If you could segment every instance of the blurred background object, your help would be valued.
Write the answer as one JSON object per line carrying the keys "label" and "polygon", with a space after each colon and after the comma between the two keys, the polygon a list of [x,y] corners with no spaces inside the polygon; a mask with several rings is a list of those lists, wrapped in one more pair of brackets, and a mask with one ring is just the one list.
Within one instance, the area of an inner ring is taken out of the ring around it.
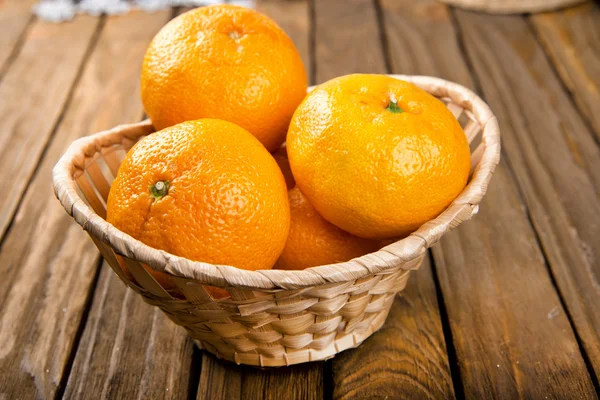
{"label": "blurred background object", "polygon": [[[34,6],[34,13],[43,20],[54,22],[60,22],[70,20],[77,14],[86,14],[97,16],[102,14],[111,15],[117,15],[126,13],[133,9],[138,9],[148,12],[154,12],[172,7],[194,7],[225,3],[238,5],[255,9],[255,0],[42,0]],[[438,0],[439,2],[469,10],[493,14],[513,14],[546,12],[582,3],[586,0]]]}
{"label": "blurred background object", "polygon": [[228,1],[218,0],[78,0],[42,0],[34,6],[34,13],[41,19],[53,22],[60,22],[70,20],[77,14],[88,14],[94,16],[98,16],[102,14],[111,15],[118,15],[126,13],[133,9],[139,9],[148,12],[154,12],[172,7],[193,7],[224,3],[233,4],[255,9],[255,4],[254,0],[232,0]]}
{"label": "blurred background object", "polygon": [[494,14],[508,14],[531,13],[543,12],[570,6],[584,2],[586,0],[438,0],[438,1],[466,9]]}

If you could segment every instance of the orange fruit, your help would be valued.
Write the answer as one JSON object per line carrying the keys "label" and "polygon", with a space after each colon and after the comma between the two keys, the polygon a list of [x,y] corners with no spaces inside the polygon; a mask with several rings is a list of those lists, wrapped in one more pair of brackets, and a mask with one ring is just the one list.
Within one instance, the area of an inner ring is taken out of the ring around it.
{"label": "orange fruit", "polygon": [[386,76],[355,74],[333,79],[315,88],[303,101],[293,116],[287,138],[287,150],[293,175],[299,188],[319,213],[328,221],[348,232],[364,238],[387,238],[407,235],[425,222],[439,215],[462,191],[468,179],[470,167],[470,152],[466,137],[458,122],[442,102],[413,84]]}
{"label": "orange fruit", "polygon": [[[251,133],[230,122],[211,119],[203,119],[181,123],[152,134],[139,141],[127,154],[111,187],[107,203],[107,220],[120,230],[148,245],[191,260],[229,265],[248,270],[271,269],[285,245],[289,228],[290,214],[285,181],[274,159]],[[160,284],[169,285],[166,274],[152,272]]]}
{"label": "orange fruit", "polygon": [[281,147],[274,152],[272,154],[278,165],[285,179],[288,190],[295,187],[295,182],[289,163],[287,155],[287,151],[285,147]]}
{"label": "orange fruit", "polygon": [[233,122],[251,132],[270,151],[274,150],[284,141],[289,123],[295,109],[306,94],[307,84],[306,72],[299,54],[292,41],[274,21],[257,11],[233,5],[216,5],[194,9],[179,16],[163,27],[150,44],[143,61],[141,77],[141,95],[144,108],[156,128],[161,129],[184,121],[205,118],[216,118]]}
{"label": "orange fruit", "polygon": [[311,267],[347,261],[351,259],[377,250],[382,247],[378,241],[360,238],[344,231],[330,223],[320,216],[297,187],[288,191],[291,214],[291,226],[285,247],[274,268],[292,270],[299,270]]}

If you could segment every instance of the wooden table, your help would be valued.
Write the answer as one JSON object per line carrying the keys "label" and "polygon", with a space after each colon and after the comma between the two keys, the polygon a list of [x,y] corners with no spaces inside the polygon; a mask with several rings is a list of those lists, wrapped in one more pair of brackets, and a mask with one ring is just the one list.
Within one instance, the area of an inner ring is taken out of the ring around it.
{"label": "wooden table", "polygon": [[179,398],[183,399],[322,398],[597,398],[599,391],[600,355],[600,7],[590,3],[562,11],[532,16],[489,16],[452,9],[431,0],[258,1],[257,8],[277,20],[295,41],[314,83],[352,72],[419,74],[439,76],[473,88],[483,96],[499,118],[503,139],[503,156],[478,216],[451,233],[433,248],[421,270],[413,274],[407,289],[396,299],[385,327],[356,350],[349,350],[328,361],[268,370],[226,364],[195,348],[184,332],[123,285],[103,262],[86,234],[69,218],[51,193],[50,170],[71,141],[87,134],[143,118],[138,89],[140,62],[151,37],[179,10],[111,17],[78,16],[72,23],[48,24],[30,16],[31,1],[3,0],[0,9],[0,277],[0,399],[61,398]]}

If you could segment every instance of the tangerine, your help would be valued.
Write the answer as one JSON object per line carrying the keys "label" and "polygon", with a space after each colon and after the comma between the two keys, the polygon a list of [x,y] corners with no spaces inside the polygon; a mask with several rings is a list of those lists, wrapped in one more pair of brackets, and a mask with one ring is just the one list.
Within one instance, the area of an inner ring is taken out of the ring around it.
{"label": "tangerine", "polygon": [[320,85],[307,95],[294,114],[287,136],[287,151],[292,171],[298,187],[323,218],[340,228],[359,237],[375,239],[406,236],[427,221],[436,217],[457,197],[466,185],[470,169],[470,151],[464,132],[456,119],[441,101],[413,84],[383,75],[355,74],[333,79]]}
{"label": "tangerine", "polygon": [[141,96],[145,111],[158,130],[181,122],[203,118],[215,118],[230,121],[248,130],[270,151],[275,150],[284,140],[293,112],[306,94],[307,76],[300,56],[292,41],[273,20],[257,11],[238,6],[220,4],[191,10],[172,20],[163,27],[151,42],[144,57],[141,76]]}
{"label": "tangerine", "polygon": [[[119,229],[149,246],[192,260],[229,265],[248,270],[271,269],[285,245],[290,223],[290,215],[286,184],[276,162],[256,138],[239,126],[222,120],[203,119],[181,123],[154,133],[140,140],[127,154],[111,187],[107,203],[107,220]],[[169,286],[167,275],[150,270],[160,283]]]}

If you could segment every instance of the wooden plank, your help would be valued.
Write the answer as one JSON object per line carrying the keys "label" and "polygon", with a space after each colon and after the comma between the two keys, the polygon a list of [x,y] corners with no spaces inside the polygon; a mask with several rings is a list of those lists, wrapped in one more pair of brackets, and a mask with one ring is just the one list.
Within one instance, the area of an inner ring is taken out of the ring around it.
{"label": "wooden plank", "polygon": [[[203,353],[200,379],[197,398],[210,400],[222,398],[231,399],[277,399],[288,398],[323,399],[323,363],[319,362],[283,368],[260,369],[252,367],[240,366],[218,360],[210,354]],[[257,3],[257,9],[274,19],[290,36],[299,50],[308,73],[310,72],[311,58],[309,51],[309,14],[307,1],[293,1],[261,0]]]}
{"label": "wooden plank", "polygon": [[450,80],[466,86],[472,86],[472,79],[468,69],[464,67],[463,57],[457,46],[456,33],[450,21],[449,9],[435,1],[383,0],[381,4],[387,42],[392,71],[399,74],[418,75],[428,75]]}
{"label": "wooden plank", "polygon": [[22,49],[0,84],[0,170],[4,172],[0,177],[0,182],[4,195],[0,197],[0,238],[4,235],[48,140],[69,96],[70,91],[85,59],[87,51],[92,45],[92,38],[98,27],[99,19],[86,16],[82,16],[67,24],[46,23],[38,21],[32,26]]}
{"label": "wooden plank", "polygon": [[201,370],[201,376],[197,396],[198,400],[226,399],[231,400],[241,399],[245,400],[258,399],[272,400],[287,399],[324,399],[322,363],[316,362],[278,368],[261,369],[256,367],[240,366],[219,360],[211,355],[204,355]]}
{"label": "wooden plank", "polygon": [[[517,185],[511,180],[506,164],[500,163],[479,215],[442,239],[441,243],[433,248],[436,267],[457,360],[452,360],[457,366],[461,382],[456,382],[458,394],[467,398],[514,397],[536,398],[545,395],[572,393],[590,395],[593,389],[571,328],[546,269],[543,257],[518,195]],[[382,6],[390,50],[394,72],[403,74],[405,67],[413,73],[439,76],[473,87],[473,83],[460,51],[448,9],[432,0],[406,1],[384,1]],[[431,52],[427,54],[431,43],[439,43]],[[525,269],[525,277],[519,278],[520,271]]]}
{"label": "wooden plank", "polygon": [[568,319],[546,270],[544,259],[506,166],[503,162],[495,174],[479,214],[474,220],[445,236],[433,252],[454,341],[460,373],[466,398],[583,398],[594,398],[594,389]]}
{"label": "wooden plank", "polygon": [[[51,194],[51,170],[68,145],[76,138],[123,123],[139,120],[142,115],[142,107],[139,98],[139,70],[146,47],[154,34],[168,18],[168,13],[145,14],[132,13],[124,17],[112,17],[108,19],[76,89],[69,107],[47,150],[38,170],[28,188],[12,226],[3,243],[0,253],[0,337],[0,397],[16,398],[53,397],[61,384],[67,381],[64,376],[88,302],[98,265],[98,253],[93,244],[77,224],[70,218]],[[72,43],[88,29],[77,22],[52,26],[62,27],[74,35],[70,39]],[[64,44],[60,35],[56,44],[44,42],[51,48]],[[84,18],[83,22],[94,25],[96,19]],[[71,25],[78,27],[77,32],[71,32]],[[118,386],[118,382],[113,380],[112,385]],[[59,49],[64,54],[69,50]]]}
{"label": "wooden plank", "polygon": [[[332,360],[334,398],[362,398],[367,397],[386,398],[419,398],[423,397],[442,398],[454,398],[454,393],[430,263],[426,262],[421,269],[411,276],[405,295],[395,300],[391,313],[383,329],[356,349],[344,352]],[[338,2],[315,2],[316,12],[316,39],[317,44],[316,69],[319,82],[342,74],[358,71],[369,73],[386,73],[376,13],[373,2],[352,2],[341,8]],[[390,4],[384,3],[384,15],[397,12],[398,8],[387,8]],[[413,0],[400,1],[405,9],[412,7]],[[400,14],[392,16],[397,23]],[[402,51],[401,48],[392,47],[393,51]],[[397,47],[399,42],[395,41],[392,45]],[[355,23],[359,26],[355,32]],[[416,37],[417,42],[423,39]]]}
{"label": "wooden plank", "polygon": [[292,39],[299,52],[306,69],[308,76],[308,82],[313,82],[311,74],[312,69],[311,66],[312,61],[310,52],[309,37],[310,26],[308,1],[300,0],[287,1],[277,0],[259,0],[256,5],[257,11],[264,13],[276,21]]}
{"label": "wooden plank", "polygon": [[145,303],[139,295],[127,288],[117,277],[107,264],[103,264],[101,273],[90,311],[69,378],[64,397],[68,399],[167,398],[186,398],[188,394],[191,368],[193,343],[184,330],[171,322],[160,310]]}
{"label": "wooden plank", "polygon": [[197,400],[227,399],[232,400],[242,399],[242,376],[245,368],[249,369],[253,367],[239,367],[226,362],[217,360],[214,356],[203,353],[200,378],[197,393]]}
{"label": "wooden plank", "polygon": [[411,274],[407,287],[395,300],[384,327],[356,349],[343,352],[333,360],[334,398],[338,399],[371,398],[426,398],[449,399],[455,397],[438,307],[438,303],[429,258],[427,256],[420,270]]}
{"label": "wooden plank", "polygon": [[519,17],[494,17],[462,12],[457,12],[458,21],[464,33],[466,49],[481,83],[484,96],[498,117],[502,131],[504,153],[516,180],[559,290],[597,378],[600,374],[600,309],[600,242],[600,200],[598,195],[600,186],[600,152],[591,133],[572,104],[525,20]]}
{"label": "wooden plank", "polygon": [[544,47],[579,108],[594,128],[596,137],[600,140],[600,60],[594,50],[600,48],[600,5],[596,2],[589,2],[579,6],[553,12],[532,15],[531,20]]}
{"label": "wooden plank", "polygon": [[34,2],[33,0],[5,0],[0,3],[0,80],[8,67],[12,57],[18,49],[16,48],[24,35],[26,28],[32,19],[31,8]]}
{"label": "wooden plank", "polygon": [[314,2],[315,24],[315,35],[316,83],[318,84],[338,76],[353,73],[386,73],[386,68],[383,53],[380,43],[380,36],[374,2],[370,0],[349,0],[343,3],[335,0],[320,0]]}

